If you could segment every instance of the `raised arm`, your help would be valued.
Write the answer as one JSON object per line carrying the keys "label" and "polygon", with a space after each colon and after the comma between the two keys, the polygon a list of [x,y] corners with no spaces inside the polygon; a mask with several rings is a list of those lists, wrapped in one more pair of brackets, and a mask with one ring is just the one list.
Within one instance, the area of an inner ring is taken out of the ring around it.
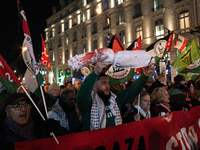
{"label": "raised arm", "polygon": [[92,104],[91,93],[93,89],[95,83],[97,79],[99,74],[101,73],[102,69],[107,67],[108,65],[107,63],[103,62],[109,56],[104,57],[100,57],[103,55],[101,54],[100,53],[97,57],[97,61],[95,65],[94,72],[88,75],[82,84],[77,94],[77,105],[81,113],[82,112],[86,112],[90,111],[91,106]]}
{"label": "raised arm", "polygon": [[142,68],[144,73],[129,87],[124,91],[117,94],[118,99],[119,97],[119,102],[121,105],[125,105],[126,104],[136,97],[141,91],[145,85],[147,80],[148,80],[149,75],[153,72],[155,68],[154,63],[151,62],[151,59],[147,67],[144,67]]}

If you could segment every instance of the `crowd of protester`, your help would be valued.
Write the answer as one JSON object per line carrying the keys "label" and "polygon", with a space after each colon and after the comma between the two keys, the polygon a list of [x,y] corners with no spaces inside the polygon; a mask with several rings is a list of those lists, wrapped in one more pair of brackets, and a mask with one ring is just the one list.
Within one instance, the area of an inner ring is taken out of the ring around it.
{"label": "crowd of protester", "polygon": [[[43,85],[43,90],[46,104],[41,99],[37,97],[25,86],[24,86],[41,112],[45,117],[46,120],[44,121],[22,88],[17,89],[15,93],[11,94],[1,106],[0,109],[0,149],[14,149],[13,142],[25,141],[49,137],[52,132],[57,136],[71,134],[86,131],[99,129],[131,122],[159,116],[163,117],[167,117],[171,112],[179,110],[189,111],[191,108],[200,104],[200,79],[193,81],[187,81],[184,76],[178,75],[174,78],[174,82],[166,83],[165,78],[165,71],[162,72],[154,79],[148,76],[153,73],[155,66],[150,62],[148,66],[143,68],[143,72],[137,80],[131,80],[127,83],[123,83],[121,86],[121,91],[113,91],[109,84],[109,79],[102,70],[109,66],[102,61],[107,58],[98,56],[98,58],[93,72],[86,77],[84,81],[80,78],[75,81],[75,85],[69,82],[64,84],[64,86],[60,86],[56,83]],[[46,105],[47,114],[45,110],[45,105]]]}

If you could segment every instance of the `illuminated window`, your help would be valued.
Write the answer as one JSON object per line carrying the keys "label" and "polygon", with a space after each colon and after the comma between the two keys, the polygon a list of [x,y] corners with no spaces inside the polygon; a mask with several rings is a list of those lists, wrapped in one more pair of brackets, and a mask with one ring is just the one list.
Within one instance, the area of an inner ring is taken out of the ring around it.
{"label": "illuminated window", "polygon": [[52,28],[52,35],[54,38],[55,34],[55,28]]}
{"label": "illuminated window", "polygon": [[136,39],[140,37],[141,35],[141,39],[143,39],[142,28],[142,26],[137,26],[136,29],[136,38],[135,36]]}
{"label": "illuminated window", "polygon": [[101,14],[102,10],[101,3],[98,3],[96,6],[95,10],[96,12],[94,13]]}
{"label": "illuminated window", "polygon": [[61,24],[62,30],[63,33],[65,29],[64,28],[64,23]]}
{"label": "illuminated window", "polygon": [[72,28],[72,19],[70,19],[69,22],[69,28]]}
{"label": "illuminated window", "polygon": [[77,16],[77,24],[80,24],[81,20],[81,17],[79,13]]}
{"label": "illuminated window", "polygon": [[179,19],[180,29],[183,29],[191,27],[190,26],[189,17],[189,13],[190,12],[186,11],[179,14]]}
{"label": "illuminated window", "polygon": [[125,35],[124,31],[120,31],[122,32],[119,32],[119,38],[122,44],[125,44]]}
{"label": "illuminated window", "polygon": [[84,6],[88,5],[87,4],[87,0],[82,0],[83,7]]}
{"label": "illuminated window", "polygon": [[105,19],[104,17],[104,29],[103,27],[104,30],[109,28],[110,26],[110,19],[106,17]]}
{"label": "illuminated window", "polygon": [[48,40],[48,32],[45,33],[46,40]]}
{"label": "illuminated window", "polygon": [[162,4],[162,0],[154,0],[154,11],[156,11],[163,8]]}
{"label": "illuminated window", "polygon": [[87,15],[87,20],[91,19],[90,18],[90,9],[89,9],[86,11]]}
{"label": "illuminated window", "polygon": [[69,43],[69,37],[67,35],[65,38],[65,44],[68,45]]}
{"label": "illuminated window", "polygon": [[82,22],[85,22],[86,20],[86,12],[83,12],[82,17]]}
{"label": "illuminated window", "polygon": [[164,37],[163,34],[164,34],[164,30],[163,23],[162,19],[157,19],[159,20],[155,21],[155,31],[156,39],[159,39]]}
{"label": "illuminated window", "polygon": [[124,23],[124,15],[123,11],[120,11],[118,14],[118,24],[120,25]]}
{"label": "illuminated window", "polygon": [[122,1],[124,0],[116,0],[116,5],[118,5],[124,2]]}

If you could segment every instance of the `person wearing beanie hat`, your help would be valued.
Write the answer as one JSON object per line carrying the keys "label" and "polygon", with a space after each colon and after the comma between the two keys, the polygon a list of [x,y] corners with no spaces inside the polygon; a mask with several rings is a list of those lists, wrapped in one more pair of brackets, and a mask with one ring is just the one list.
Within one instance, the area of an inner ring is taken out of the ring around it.
{"label": "person wearing beanie hat", "polygon": [[178,75],[174,77],[174,82],[175,82],[174,86],[170,89],[169,93],[170,97],[170,101],[171,109],[172,111],[181,110],[186,110],[186,111],[190,110],[190,108],[194,107],[196,103],[190,95],[191,95],[189,89],[188,85],[187,84],[188,82],[185,77],[181,75]]}

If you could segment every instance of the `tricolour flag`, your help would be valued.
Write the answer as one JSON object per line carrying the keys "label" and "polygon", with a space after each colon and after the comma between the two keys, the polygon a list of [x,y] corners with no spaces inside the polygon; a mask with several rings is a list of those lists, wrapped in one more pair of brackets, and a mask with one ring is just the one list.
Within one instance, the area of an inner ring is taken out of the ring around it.
{"label": "tricolour flag", "polygon": [[173,33],[175,32],[170,32],[168,35],[163,38],[160,39],[156,41],[156,42],[152,44],[146,49],[155,60],[155,64],[157,64],[160,60],[162,58],[171,50],[171,46],[173,39]]}
{"label": "tricolour flag", "polygon": [[43,79],[40,73],[39,74],[39,69],[36,62],[33,50],[32,42],[30,33],[26,17],[24,10],[22,8],[20,1],[18,1],[19,7],[20,10],[19,10],[22,20],[22,26],[24,34],[24,40],[22,46],[22,56],[26,65],[27,69],[25,73],[24,77],[22,81],[22,83],[26,85],[32,93],[33,93],[38,97],[40,98],[41,96],[39,85],[40,85],[43,83]]}
{"label": "tricolour flag", "polygon": [[21,84],[17,77],[16,76],[10,68],[6,62],[0,54],[0,96],[1,100],[0,101],[5,101],[5,100],[8,96],[8,95],[13,93],[16,92],[17,89]]}
{"label": "tricolour flag", "polygon": [[188,40],[182,36],[175,33],[174,44],[174,48],[176,48],[180,50],[180,52],[182,52],[186,46]]}
{"label": "tricolour flag", "polygon": [[41,61],[41,65],[50,69],[51,71],[52,69],[51,64],[48,54],[45,44],[41,33],[42,45],[42,50]]}
{"label": "tricolour flag", "polygon": [[178,55],[174,61],[173,60],[172,66],[177,69],[178,73],[184,73],[191,74],[193,73],[195,75],[200,73],[200,54],[199,49],[194,39],[182,52]]}

